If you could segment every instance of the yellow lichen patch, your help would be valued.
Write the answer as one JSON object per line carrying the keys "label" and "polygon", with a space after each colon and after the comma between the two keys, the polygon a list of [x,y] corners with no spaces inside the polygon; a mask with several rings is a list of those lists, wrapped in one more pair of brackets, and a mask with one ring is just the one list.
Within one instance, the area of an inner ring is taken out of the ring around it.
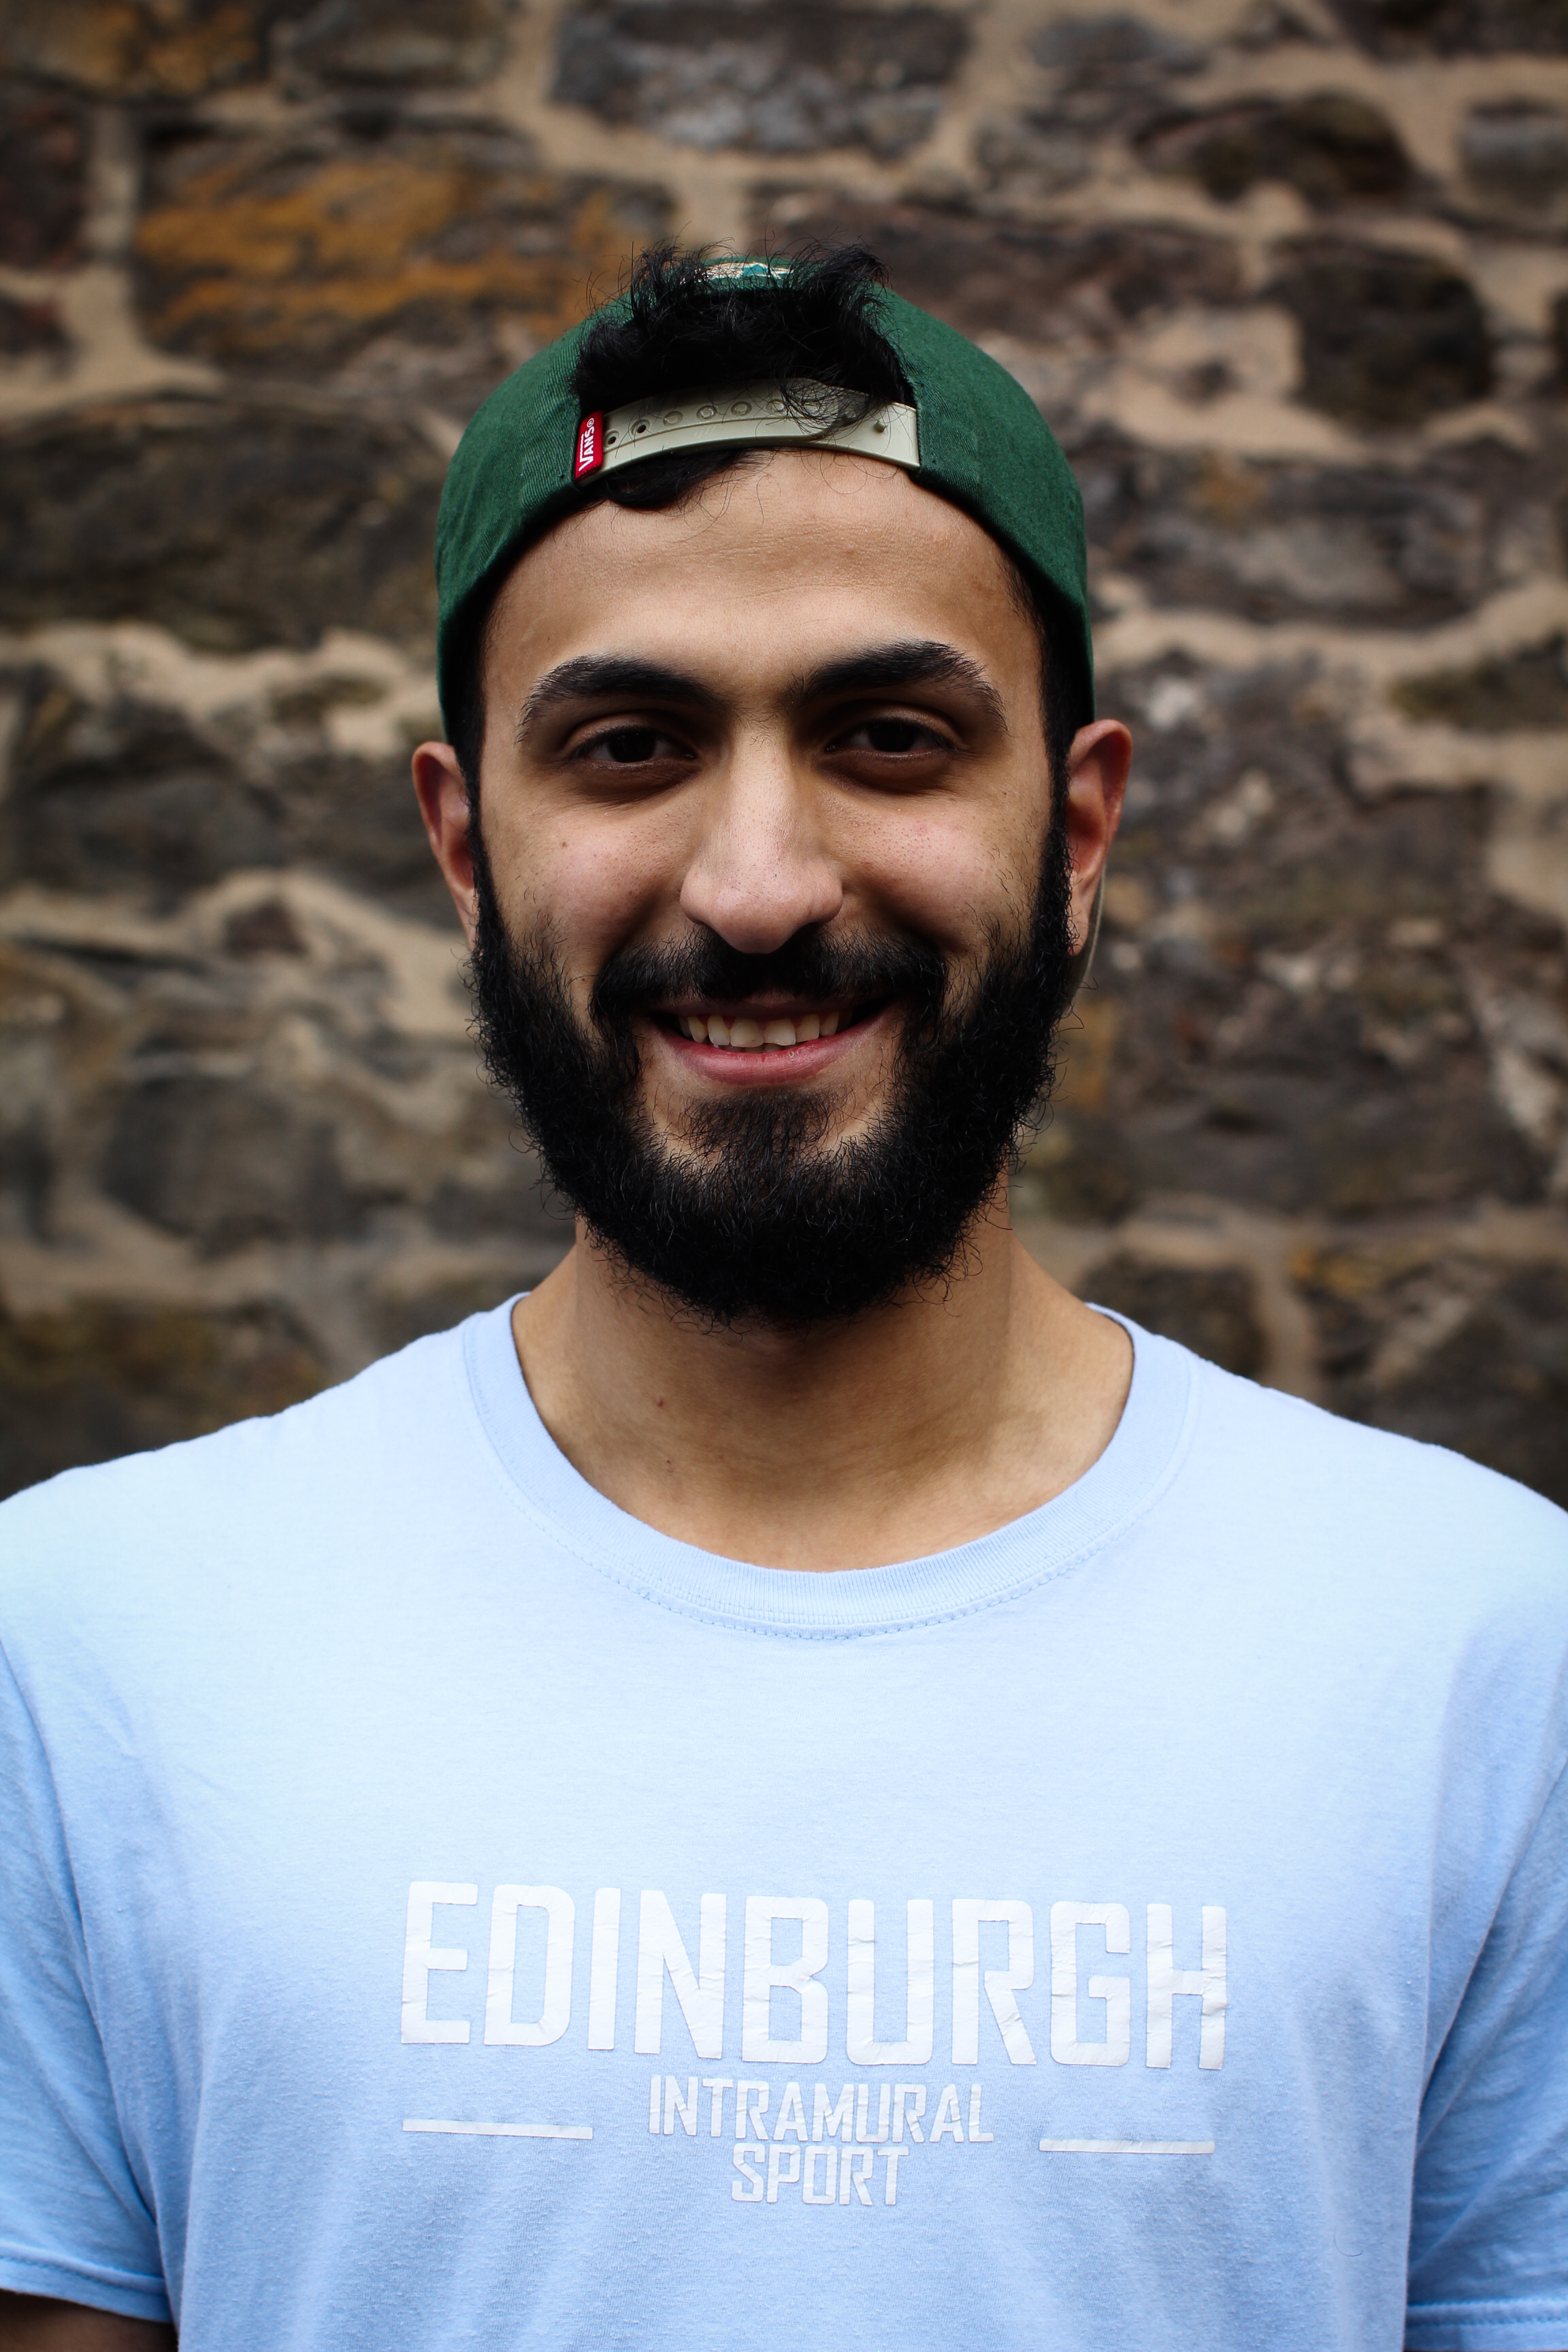
{"label": "yellow lichen patch", "polygon": [[1302,1289],[1318,1292],[1342,1302],[1352,1303],[1386,1291],[1432,1259],[1432,1246],[1418,1237],[1356,1249],[1333,1249],[1307,1244],[1291,1253],[1289,1268],[1293,1282]]}
{"label": "yellow lichen patch", "polygon": [[145,331],[154,341],[221,358],[249,359],[282,349],[345,350],[404,317],[426,334],[439,322],[500,311],[519,315],[541,340],[563,331],[589,307],[591,279],[617,267],[630,240],[612,190],[567,186],[542,174],[505,173],[468,159],[451,143],[431,142],[422,160],[401,153],[282,161],[258,171],[254,154],[229,157],[184,180],[176,198],[150,208],[138,231]]}
{"label": "yellow lichen patch", "polygon": [[1241,527],[1253,522],[1263,502],[1265,492],[1255,472],[1227,453],[1215,451],[1204,455],[1192,497],[1194,507],[1226,527]]}
{"label": "yellow lichen patch", "polygon": [[175,0],[9,0],[0,18],[0,69],[58,79],[92,94],[121,98],[187,97],[258,72],[263,61],[258,7],[240,0],[205,6]]}

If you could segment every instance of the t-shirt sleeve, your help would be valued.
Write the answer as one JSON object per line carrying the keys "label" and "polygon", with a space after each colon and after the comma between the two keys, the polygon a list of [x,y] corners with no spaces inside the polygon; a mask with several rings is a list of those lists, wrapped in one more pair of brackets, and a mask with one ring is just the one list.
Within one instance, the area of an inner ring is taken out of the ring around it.
{"label": "t-shirt sleeve", "polygon": [[1413,2199],[1406,2343],[1415,2352],[1568,2352],[1568,1772],[1560,1772],[1505,1895],[1431,2077],[1422,2111]]}
{"label": "t-shirt sleeve", "polygon": [[170,2319],[154,2221],[127,2147],[95,2010],[90,1968],[48,1759],[10,1665],[0,1653],[0,2289],[67,2300],[153,2322]]}

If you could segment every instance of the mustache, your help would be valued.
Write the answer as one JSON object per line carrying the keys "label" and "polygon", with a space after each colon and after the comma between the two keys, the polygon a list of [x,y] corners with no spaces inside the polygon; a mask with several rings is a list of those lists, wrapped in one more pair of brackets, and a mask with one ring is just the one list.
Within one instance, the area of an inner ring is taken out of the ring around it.
{"label": "mustache", "polygon": [[630,947],[611,956],[602,967],[590,995],[590,1013],[601,1031],[624,1034],[630,1017],[654,1003],[688,996],[731,1001],[765,993],[812,998],[900,999],[908,1005],[914,1034],[921,1034],[940,1018],[950,978],[947,960],[934,944],[913,937],[809,929],[797,932],[776,950],[759,955],[738,950],[710,930],[697,929],[679,940]]}

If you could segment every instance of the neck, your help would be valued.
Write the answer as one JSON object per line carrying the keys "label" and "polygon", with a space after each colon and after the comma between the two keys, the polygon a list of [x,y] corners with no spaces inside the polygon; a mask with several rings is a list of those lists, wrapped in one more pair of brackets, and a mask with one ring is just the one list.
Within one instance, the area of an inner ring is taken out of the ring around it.
{"label": "neck", "polygon": [[966,1542],[1048,1500],[1088,1469],[1115,1430],[1131,1375],[1131,1348],[1120,1328],[1087,1309],[1047,1276],[1012,1234],[1001,1186],[970,1232],[949,1285],[906,1296],[848,1322],[800,1330],[704,1328],[580,1234],[564,1263],[514,1311],[514,1334],[523,1374],[546,1429],[583,1476],[634,1517],[701,1549],[776,1568],[832,1569],[887,1563]]}

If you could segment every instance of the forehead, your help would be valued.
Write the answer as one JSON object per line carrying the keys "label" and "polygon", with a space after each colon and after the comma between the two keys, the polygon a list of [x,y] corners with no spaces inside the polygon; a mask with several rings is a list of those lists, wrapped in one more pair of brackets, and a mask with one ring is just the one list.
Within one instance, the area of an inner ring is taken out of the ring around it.
{"label": "forehead", "polygon": [[1018,663],[1032,670],[1038,645],[1012,567],[990,535],[959,509],[886,463],[837,453],[775,451],[709,481],[683,506],[645,513],[603,502],[562,520],[520,560],[498,597],[487,642],[487,670],[509,688],[578,652],[628,644],[659,656],[798,672],[844,646],[892,638],[940,639],[974,656],[1003,682]]}

